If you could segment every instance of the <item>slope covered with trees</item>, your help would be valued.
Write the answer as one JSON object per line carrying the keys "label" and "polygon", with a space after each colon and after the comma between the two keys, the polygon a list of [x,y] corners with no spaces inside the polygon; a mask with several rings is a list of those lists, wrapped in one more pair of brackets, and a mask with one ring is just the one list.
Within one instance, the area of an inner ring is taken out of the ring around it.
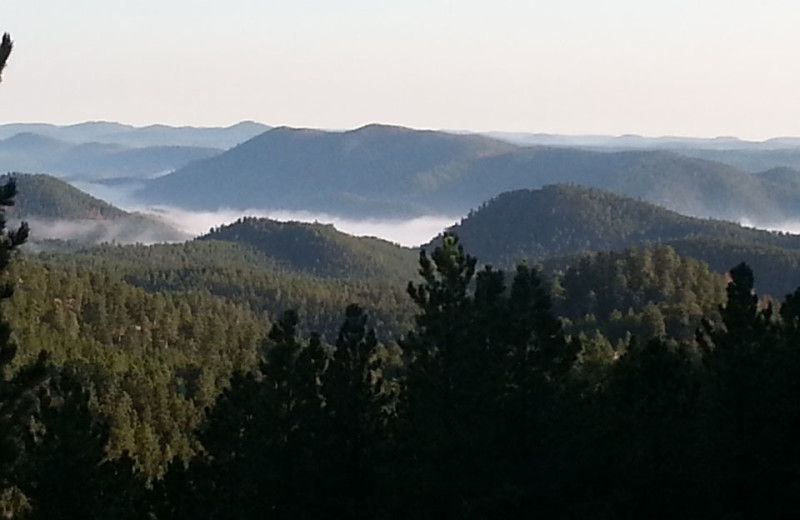
{"label": "slope covered with trees", "polygon": [[[661,243],[672,245],[678,253],[707,262],[717,272],[725,272],[733,263],[744,261],[757,265],[762,275],[759,285],[760,291],[779,297],[793,290],[800,281],[800,273],[797,268],[800,257],[800,236],[749,228],[730,222],[688,217],[642,201],[617,195],[606,191],[573,185],[551,185],[538,190],[520,190],[504,193],[488,202],[451,228],[478,257],[492,265],[508,268],[523,260],[535,262],[593,251],[614,251],[637,245]],[[563,259],[553,265],[569,265],[573,260]]]}
{"label": "slope covered with trees", "polygon": [[248,245],[212,240],[195,240],[186,243],[151,245],[107,245],[70,253],[47,254],[44,258],[57,269],[84,267],[123,279],[132,285],[153,292],[167,292],[202,291],[251,308],[254,312],[275,318],[288,308],[297,308],[302,318],[304,330],[336,331],[342,307],[351,302],[358,302],[373,315],[375,326],[381,337],[401,332],[411,321],[411,307],[403,290],[404,280],[390,279],[333,278],[316,276],[277,262]]}
{"label": "slope covered with trees", "polygon": [[126,243],[137,242],[166,242],[187,239],[187,235],[164,221],[148,215],[127,212],[81,191],[62,180],[43,174],[10,174],[0,178],[1,183],[13,177],[21,192],[9,210],[9,218],[16,222],[26,219],[34,230],[33,242],[37,248],[46,247],[57,248],[65,245],[58,242],[47,243],[47,240],[70,241],[82,244],[89,244],[114,241]]}
{"label": "slope covered with trees", "polygon": [[406,280],[414,275],[413,260],[416,254],[413,250],[376,238],[359,238],[338,231],[330,224],[291,222],[278,222],[267,218],[241,218],[234,223],[213,229],[198,240],[218,240],[248,245],[278,263],[296,271],[324,277],[363,279]]}
{"label": "slope covered with trees", "polygon": [[484,137],[372,125],[348,132],[332,132],[275,128],[218,156],[192,164],[149,183],[140,194],[143,201],[197,209],[216,209],[220,207],[299,209],[353,216],[384,217],[388,215],[462,214],[504,191],[535,188],[554,183],[570,182],[604,189],[620,194],[637,197],[686,214],[735,220],[746,218],[758,222],[774,222],[798,217],[800,191],[721,163],[683,156],[669,151],[594,151],[571,148],[520,147]]}

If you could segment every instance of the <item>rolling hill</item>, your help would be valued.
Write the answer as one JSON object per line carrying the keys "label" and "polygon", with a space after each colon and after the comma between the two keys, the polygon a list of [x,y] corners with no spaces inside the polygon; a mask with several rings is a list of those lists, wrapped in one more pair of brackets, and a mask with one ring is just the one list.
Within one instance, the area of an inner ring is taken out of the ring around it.
{"label": "rolling hill", "polygon": [[542,187],[548,184],[569,182],[601,188],[625,195],[640,198],[685,214],[734,220],[745,219],[762,224],[800,217],[800,189],[785,186],[766,177],[749,174],[718,162],[686,157],[669,151],[641,151],[605,152],[568,148],[522,147],[476,135],[460,135],[372,125],[340,133],[282,128],[273,129],[215,157],[189,164],[173,173],[151,181],[139,194],[143,202],[197,209],[216,209],[220,207],[301,209],[355,217],[380,217],[431,214],[462,214],[504,191]]}
{"label": "rolling hill", "polygon": [[417,251],[379,239],[367,237],[355,237],[339,231],[329,224],[313,224],[297,222],[278,222],[268,218],[242,218],[231,224],[219,227],[197,239],[230,242],[249,246],[276,263],[295,271],[321,277],[338,278],[395,280],[402,284],[416,275]]}
{"label": "rolling hill", "polygon": [[520,190],[504,193],[488,202],[449,230],[458,234],[466,250],[483,262],[502,268],[511,268],[524,259],[535,262],[562,257],[572,257],[549,263],[562,266],[570,265],[580,252],[613,251],[646,244],[662,243],[672,246],[679,254],[707,262],[714,271],[725,272],[743,260],[754,267],[759,280],[758,289],[778,297],[800,286],[800,236],[753,229],[730,222],[688,217],[642,201],[596,189],[572,185],[553,185],[536,190]]}
{"label": "rolling hill", "polygon": [[226,149],[241,143],[269,129],[268,126],[250,121],[244,121],[228,127],[175,127],[161,124],[139,127],[114,122],[93,121],[64,126],[40,123],[15,123],[0,125],[0,139],[7,139],[19,133],[33,133],[73,144],[92,143],[113,144],[128,147],[176,146]]}
{"label": "rolling hill", "polygon": [[[277,127],[210,160],[196,162],[171,174],[152,181],[140,195],[145,201],[194,208],[216,208],[222,206],[242,208],[273,207],[342,213],[361,216],[381,216],[431,213],[432,194],[456,178],[474,159],[511,152],[516,146],[478,136],[458,136],[439,132],[410,130],[397,127],[371,125],[354,131],[339,133]],[[462,207],[459,203],[449,207]]]}
{"label": "rolling hill", "polygon": [[[47,175],[14,174],[18,192],[14,206],[8,210],[9,221],[14,225],[23,220],[28,222],[31,228],[31,243],[40,248],[48,241],[70,241],[80,244],[90,244],[106,242],[135,243],[171,242],[190,238],[186,234],[154,216],[127,212],[85,193],[57,178]],[[8,175],[0,178],[0,182],[4,183],[9,179]]]}
{"label": "rolling hill", "polygon": [[19,133],[0,142],[0,171],[46,172],[59,177],[78,179],[93,179],[123,177],[147,178],[154,175],[166,173],[196,160],[205,159],[220,153],[221,149],[205,147],[177,146],[153,146],[142,148],[133,148],[117,144],[92,142],[76,144],[33,133]]}

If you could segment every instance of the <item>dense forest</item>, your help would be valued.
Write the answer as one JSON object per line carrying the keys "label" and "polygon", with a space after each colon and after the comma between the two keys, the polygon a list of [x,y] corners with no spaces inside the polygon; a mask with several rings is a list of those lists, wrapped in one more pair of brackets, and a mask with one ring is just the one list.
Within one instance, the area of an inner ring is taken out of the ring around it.
{"label": "dense forest", "polygon": [[[467,253],[456,235],[449,232],[415,254],[382,241],[341,236],[329,226],[274,223],[263,219],[245,219],[188,243],[145,246],[104,245],[74,251],[19,255],[28,227],[5,231],[0,266],[7,283],[2,304],[0,404],[3,493],[0,500],[6,515],[15,518],[453,518],[522,517],[575,518],[782,517],[795,503],[797,410],[799,291],[782,298],[758,299],[753,270],[741,263],[724,276],[657,239],[624,249],[548,259],[541,267],[519,261],[508,271],[493,268]],[[794,245],[795,238],[732,228],[755,246]],[[10,208],[18,188],[13,180],[4,186],[0,203]],[[682,241],[700,240],[692,231]]]}
{"label": "dense forest", "polygon": [[[800,283],[800,236],[751,228],[733,222],[689,217],[643,201],[598,189],[575,185],[551,185],[537,190],[519,190],[503,193],[481,205],[449,230],[459,236],[467,248],[483,261],[497,267],[511,269],[521,259],[558,266],[569,265],[579,261],[581,253],[616,250],[659,244],[669,244],[681,255],[698,259],[708,264],[715,272],[724,273],[731,267],[731,263],[743,261],[755,267],[760,275],[757,288],[760,292],[778,297],[793,291]],[[434,240],[427,247],[440,243]]]}
{"label": "dense forest", "polygon": [[[784,166],[759,173],[758,166],[778,159],[787,166],[800,165],[798,151],[698,149],[684,157],[672,151],[522,147],[491,138],[372,125],[344,133],[274,128],[248,122],[218,129],[143,127],[98,122],[82,125],[0,125],[0,166],[18,161],[33,169],[70,163],[58,172],[86,180],[104,174],[123,183],[176,169],[146,185],[145,196],[202,207],[224,201],[269,200],[278,205],[316,204],[316,210],[344,208],[352,215],[417,215],[421,210],[459,211],[496,195],[416,251],[380,239],[349,236],[328,225],[245,217],[193,239],[156,217],[124,211],[49,175],[16,173],[0,177],[0,517],[24,520],[487,519],[788,518],[800,502],[800,235],[756,230],[732,222],[684,216],[665,207],[703,214],[796,217],[800,172]],[[8,33],[0,41],[0,73],[13,47]],[[587,185],[545,185],[557,178]]]}

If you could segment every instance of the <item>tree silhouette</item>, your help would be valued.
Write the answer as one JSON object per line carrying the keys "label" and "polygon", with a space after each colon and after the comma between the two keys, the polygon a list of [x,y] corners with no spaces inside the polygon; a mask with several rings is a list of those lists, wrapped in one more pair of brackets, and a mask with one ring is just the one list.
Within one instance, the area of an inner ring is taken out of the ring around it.
{"label": "tree silhouette", "polygon": [[5,68],[8,59],[10,55],[13,48],[13,42],[11,39],[10,34],[4,33],[0,42],[0,81],[2,81],[2,73]]}

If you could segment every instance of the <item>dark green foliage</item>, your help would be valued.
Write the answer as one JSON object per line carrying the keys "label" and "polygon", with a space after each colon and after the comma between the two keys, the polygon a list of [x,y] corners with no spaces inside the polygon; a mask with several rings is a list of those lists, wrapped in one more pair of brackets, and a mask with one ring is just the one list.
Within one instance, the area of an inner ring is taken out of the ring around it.
{"label": "dark green foliage", "polygon": [[214,229],[199,240],[216,240],[236,243],[250,246],[278,264],[293,270],[322,277],[358,279],[408,280],[413,274],[412,264],[415,253],[411,250],[376,238],[357,238],[338,231],[332,225],[314,224],[295,222],[280,222],[262,218],[242,218],[231,224]]}
{"label": "dark green foliage", "polygon": [[193,433],[202,419],[204,408],[213,403],[218,393],[226,386],[232,373],[253,367],[257,360],[256,346],[269,326],[248,309],[198,291],[169,294],[150,294],[112,277],[77,268],[65,268],[29,261],[15,267],[14,276],[19,286],[9,310],[9,320],[22,347],[17,364],[35,360],[38,345],[46,345],[56,366],[76,361],[86,366],[85,375],[94,388],[99,412],[111,427],[109,453],[115,457],[127,452],[148,475],[157,477],[172,458],[188,459],[197,448]]}
{"label": "dark green foliage", "polygon": [[16,218],[25,218],[33,216],[51,219],[113,219],[128,216],[126,212],[90,195],[83,192],[63,181],[49,175],[42,175],[12,174],[5,177],[5,181],[13,177],[21,192],[15,201],[15,206],[11,213]]}
{"label": "dark green foliage", "polygon": [[325,417],[323,425],[326,459],[322,472],[333,477],[325,486],[330,507],[325,516],[331,518],[373,519],[382,505],[376,499],[379,478],[378,465],[387,436],[387,423],[391,398],[384,384],[385,363],[380,356],[374,330],[367,330],[367,315],[356,304],[346,308],[345,319],[337,339],[334,352],[324,376],[321,389],[325,402]]}
{"label": "dark green foliage", "polygon": [[20,370],[12,370],[17,352],[17,344],[12,338],[12,328],[8,315],[8,300],[14,295],[14,287],[8,273],[10,263],[16,251],[27,239],[28,229],[24,222],[17,230],[6,230],[6,209],[13,205],[17,186],[13,180],[9,180],[0,187],[0,274],[2,278],[0,289],[0,489],[6,489],[14,483],[12,477],[28,439],[30,421],[38,405],[34,391],[46,378],[45,367],[46,357],[42,351],[34,362]]}
{"label": "dark green foliage", "polygon": [[587,254],[571,265],[560,278],[560,291],[556,312],[572,321],[570,331],[589,331],[599,327],[608,338],[617,341],[631,334],[646,342],[653,337],[668,337],[678,339],[688,339],[693,337],[702,317],[712,317],[724,299],[724,277],[710,272],[707,265],[690,258],[681,257],[669,246],[658,245],[629,249],[618,252]]}
{"label": "dark green foliage", "polygon": [[[512,266],[521,260],[536,261],[588,251],[611,251],[638,245],[701,237],[737,244],[777,247],[795,250],[800,249],[800,236],[790,235],[746,228],[732,222],[688,217],[649,203],[596,189],[573,185],[551,185],[538,190],[520,190],[501,194],[485,204],[451,229],[486,263],[502,267]],[[717,269],[724,271],[729,264]],[[702,261],[704,256],[695,256]]]}
{"label": "dark green foliage", "polygon": [[550,301],[536,273],[521,265],[509,291],[505,288],[503,273],[487,269],[476,274],[474,294],[469,290],[475,274],[475,258],[465,255],[455,236],[445,235],[442,246],[435,249],[430,258],[422,251],[419,268],[425,282],[419,285],[409,284],[409,293],[419,307],[418,327],[403,344],[410,362],[401,405],[402,442],[404,475],[413,486],[401,507],[401,517],[448,518],[477,518],[518,513],[542,497],[536,483],[550,478],[535,465],[538,457],[548,452],[548,425],[556,422],[556,406],[580,346],[565,339],[559,322],[550,314]]}
{"label": "dark green foliage", "polygon": [[327,352],[315,335],[302,344],[297,335],[298,315],[290,310],[273,327],[265,344],[266,357],[258,373],[236,374],[229,389],[221,395],[199,436],[207,456],[193,461],[186,469],[174,465],[158,489],[161,518],[184,518],[192,511],[202,511],[205,518],[373,518],[375,507],[375,457],[384,436],[387,397],[381,384],[381,367],[374,332],[366,330],[366,316],[358,306],[349,306],[332,356]]}
{"label": "dark green foliage", "polygon": [[38,519],[60,519],[93,518],[137,519],[142,517],[142,500],[144,493],[144,482],[134,476],[132,460],[125,456],[112,461],[106,453],[106,447],[109,441],[109,425],[90,410],[90,395],[74,372],[65,370],[51,380],[43,400],[36,439],[30,448],[17,481],[18,486],[28,499],[32,513],[25,518]]}
{"label": "dark green foliage", "polygon": [[[503,268],[512,267],[523,259],[533,262],[543,261],[548,266],[562,269],[580,262],[579,252],[606,252],[633,247],[641,247],[662,243],[672,246],[680,255],[697,259],[709,264],[712,270],[723,273],[735,262],[746,261],[760,272],[759,291],[778,297],[800,285],[800,238],[796,235],[747,228],[731,222],[687,217],[651,204],[599,190],[572,185],[555,185],[536,190],[523,190],[505,193],[488,202],[452,228],[472,251],[487,264]],[[624,314],[628,308],[619,308]]]}
{"label": "dark green foliage", "polygon": [[700,259],[707,263],[712,270],[724,273],[732,263],[744,261],[759,274],[756,289],[761,293],[778,299],[782,296],[800,286],[800,250],[749,243],[732,242],[711,238],[687,238],[689,239],[673,240],[668,242],[680,255]]}
{"label": "dark green foliage", "polygon": [[[200,500],[206,518],[261,518],[267,516],[293,519],[322,505],[302,499],[304,494],[322,491],[322,483],[317,475],[319,451],[316,438],[322,415],[322,400],[319,390],[318,380],[325,367],[325,354],[317,339],[312,339],[307,346],[302,346],[296,336],[297,314],[288,311],[269,333],[267,356],[259,374],[240,374],[235,377],[230,388],[223,393],[210,415],[200,435],[200,439],[208,456],[207,460],[193,462],[186,471],[188,480],[195,483],[187,490],[197,494],[182,502],[189,505]],[[175,517],[181,518],[185,511],[177,511]]]}
{"label": "dark green foliage", "polygon": [[[46,255],[48,263],[52,261],[55,269],[76,265],[123,277],[128,283],[151,292],[172,292],[197,291],[208,292],[238,304],[247,305],[255,312],[277,317],[287,308],[299,308],[303,321],[303,331],[324,331],[334,336],[339,324],[341,311],[349,302],[358,301],[373,317],[379,338],[385,339],[391,334],[397,335],[411,325],[412,307],[403,289],[398,282],[379,280],[337,279],[321,278],[287,269],[257,250],[247,246],[214,240],[196,240],[181,244],[142,246],[102,246],[67,255]],[[362,257],[355,256],[362,265],[372,265]]]}

